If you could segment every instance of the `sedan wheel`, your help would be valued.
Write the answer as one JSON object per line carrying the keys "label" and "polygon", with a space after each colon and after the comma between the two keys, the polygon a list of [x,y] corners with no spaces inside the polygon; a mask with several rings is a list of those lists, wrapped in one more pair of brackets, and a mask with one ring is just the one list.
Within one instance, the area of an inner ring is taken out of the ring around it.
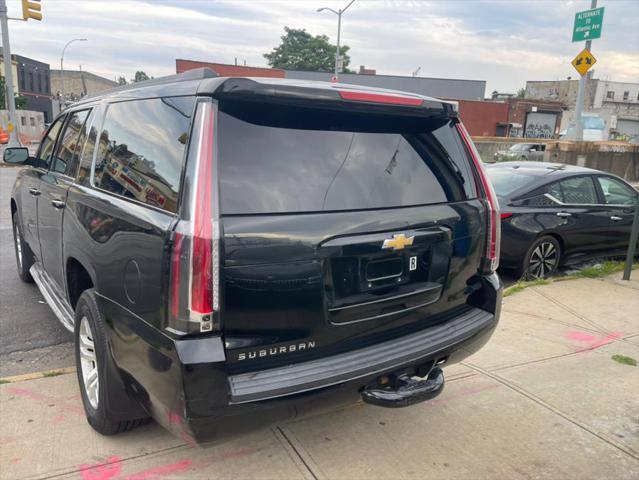
{"label": "sedan wheel", "polygon": [[529,256],[526,272],[526,277],[533,279],[538,279],[547,277],[555,271],[559,265],[560,253],[557,243],[554,239],[548,238],[537,242],[533,245],[532,250]]}
{"label": "sedan wheel", "polygon": [[81,366],[83,383],[87,398],[90,404],[94,409],[98,409],[99,393],[99,381],[97,359],[94,343],[94,337],[87,317],[82,317],[79,328],[79,342],[80,362]]}

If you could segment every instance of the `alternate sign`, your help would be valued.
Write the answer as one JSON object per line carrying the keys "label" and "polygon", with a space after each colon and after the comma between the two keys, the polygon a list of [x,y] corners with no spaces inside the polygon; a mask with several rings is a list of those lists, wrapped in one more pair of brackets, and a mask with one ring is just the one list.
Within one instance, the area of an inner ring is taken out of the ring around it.
{"label": "alternate sign", "polygon": [[578,71],[581,76],[585,75],[588,71],[596,62],[595,58],[590,51],[584,48],[571,62],[574,68]]}
{"label": "alternate sign", "polygon": [[601,37],[602,23],[604,11],[604,7],[594,9],[575,13],[575,17],[572,40],[573,42],[584,41],[600,38]]}

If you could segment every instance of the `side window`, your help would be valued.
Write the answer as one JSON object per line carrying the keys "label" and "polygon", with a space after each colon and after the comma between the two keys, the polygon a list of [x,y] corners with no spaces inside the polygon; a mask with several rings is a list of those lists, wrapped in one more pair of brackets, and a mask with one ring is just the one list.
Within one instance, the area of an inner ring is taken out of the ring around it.
{"label": "side window", "polygon": [[584,176],[580,177],[575,177],[560,181],[559,183],[561,190],[563,199],[562,201],[567,204],[595,204],[599,203],[593,181],[590,176]]}
{"label": "side window", "polygon": [[62,126],[65,117],[62,116],[52,125],[41,143],[37,157],[38,157],[38,167],[48,170],[50,166],[53,156],[53,152],[58,134]]}
{"label": "side window", "polygon": [[175,97],[167,98],[138,100],[109,104],[99,141],[95,165],[93,182],[95,186],[104,190],[173,212],[177,211],[178,191],[194,103],[194,97]]}
{"label": "side window", "polygon": [[98,133],[98,127],[97,122],[101,117],[99,114],[102,108],[98,107],[93,109],[86,122],[83,132],[84,139],[80,141],[81,154],[79,156],[79,168],[77,178],[79,184],[84,185],[88,185],[90,180],[91,171],[91,167],[95,150]]}
{"label": "side window", "polygon": [[83,110],[69,114],[64,130],[60,137],[56,151],[55,160],[52,170],[75,178],[81,145],[80,143],[84,126],[89,110]]}
{"label": "side window", "polygon": [[547,187],[547,193],[556,199],[562,202],[564,202],[563,194],[559,182],[557,182],[552,184]]}
{"label": "side window", "polygon": [[628,186],[618,180],[611,177],[597,177],[598,181],[604,195],[605,204],[624,205],[635,204],[639,195],[638,193]]}

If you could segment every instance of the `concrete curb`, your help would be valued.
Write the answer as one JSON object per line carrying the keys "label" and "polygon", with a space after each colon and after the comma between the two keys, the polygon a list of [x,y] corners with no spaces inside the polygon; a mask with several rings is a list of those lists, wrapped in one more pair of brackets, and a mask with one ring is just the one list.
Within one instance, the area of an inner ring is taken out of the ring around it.
{"label": "concrete curb", "polygon": [[71,374],[76,372],[76,367],[67,367],[65,368],[55,369],[46,371],[36,372],[31,373],[0,378],[0,384],[13,383],[37,379],[41,378],[52,377],[62,375]]}

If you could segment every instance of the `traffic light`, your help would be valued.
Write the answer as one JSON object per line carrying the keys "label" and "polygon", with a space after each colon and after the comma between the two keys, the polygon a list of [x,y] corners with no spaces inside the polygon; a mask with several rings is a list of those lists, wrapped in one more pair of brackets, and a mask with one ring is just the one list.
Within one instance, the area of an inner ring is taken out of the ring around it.
{"label": "traffic light", "polygon": [[32,19],[40,21],[42,20],[41,6],[40,1],[42,0],[22,0],[23,19],[25,20]]}

